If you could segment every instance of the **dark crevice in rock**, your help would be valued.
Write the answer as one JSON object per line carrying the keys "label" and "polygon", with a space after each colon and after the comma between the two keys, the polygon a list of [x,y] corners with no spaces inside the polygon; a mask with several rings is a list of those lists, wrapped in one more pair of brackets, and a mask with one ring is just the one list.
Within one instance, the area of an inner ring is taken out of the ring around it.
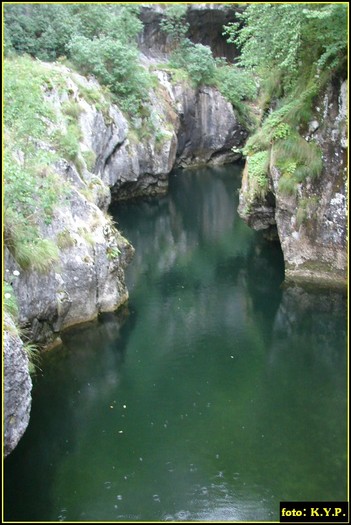
{"label": "dark crevice in rock", "polygon": [[162,176],[146,173],[135,181],[124,181],[120,180],[111,190],[112,200],[113,202],[133,199],[138,197],[162,195],[167,192],[168,186],[168,177],[166,174]]}
{"label": "dark crevice in rock", "polygon": [[[215,57],[224,57],[231,61],[238,56],[238,51],[233,44],[228,44],[224,35],[223,37],[223,26],[231,22],[238,21],[235,14],[243,12],[244,6],[223,4],[210,4],[189,4],[186,15],[186,21],[189,25],[189,29],[187,37],[195,44],[199,43],[210,47]],[[139,46],[142,52],[147,56],[153,57],[162,60],[172,49],[172,43],[165,33],[162,32],[159,25],[164,16],[165,7],[159,4],[153,5],[141,5],[141,19],[144,25],[143,33],[139,38]]]}
{"label": "dark crevice in rock", "polygon": [[96,171],[99,172],[99,170],[102,174],[106,169],[107,167],[114,155],[118,154],[118,152],[125,142],[126,141],[122,141],[122,142],[116,144],[109,154],[108,155],[108,156],[97,159],[96,164]]}

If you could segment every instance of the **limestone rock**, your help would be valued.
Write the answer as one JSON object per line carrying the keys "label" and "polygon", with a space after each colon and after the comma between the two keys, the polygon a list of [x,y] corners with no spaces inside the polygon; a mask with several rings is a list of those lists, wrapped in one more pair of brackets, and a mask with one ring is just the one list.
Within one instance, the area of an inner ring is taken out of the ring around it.
{"label": "limestone rock", "polygon": [[23,347],[23,343],[17,333],[16,327],[10,317],[5,314],[4,325],[4,337],[3,354],[4,372],[4,455],[6,456],[15,448],[26,429],[29,422],[31,403],[31,395],[32,383],[28,369],[28,357]]}
{"label": "limestone rock", "polygon": [[319,177],[314,179],[309,177],[298,186],[296,195],[285,195],[279,188],[280,173],[274,162],[274,149],[271,157],[270,174],[270,191],[264,199],[250,199],[250,182],[244,177],[241,191],[239,213],[246,222],[255,229],[270,229],[275,222],[284,256],[286,279],[325,282],[331,284],[345,283],[347,268],[347,239],[346,235],[347,213],[346,130],[346,81],[342,82],[335,80],[328,85],[315,104],[314,111],[305,140],[313,139],[319,144],[322,151],[323,169]]}
{"label": "limestone rock", "polygon": [[[232,105],[213,87],[204,87],[199,89],[173,82],[171,74],[159,70],[155,72],[160,84],[149,92],[149,100],[145,107],[148,117],[133,121],[134,130],[116,106],[110,105],[108,125],[101,114],[87,104],[81,105],[84,109],[80,116],[80,124],[83,136],[82,142],[88,150],[93,151],[96,157],[94,172],[95,177],[90,177],[90,186],[95,183],[97,176],[105,188],[110,188],[112,200],[123,200],[141,196],[162,194],[166,192],[168,187],[168,175],[174,166],[183,166],[203,164],[223,164],[237,159],[239,155],[232,152],[232,148],[242,146],[247,136],[247,132],[239,123]],[[154,131],[147,131],[147,119],[151,119]],[[96,203],[101,207],[101,202],[95,198]]]}
{"label": "limestone rock", "polygon": [[[19,306],[19,325],[29,328],[33,340],[42,344],[52,343],[62,329],[71,325],[93,319],[101,311],[112,311],[126,301],[128,294],[124,281],[124,273],[123,269],[130,260],[134,250],[128,242],[116,230],[98,207],[85,199],[79,192],[72,189],[72,193],[66,205],[58,208],[52,223],[42,229],[44,235],[61,243],[59,263],[46,273],[30,270],[21,270],[7,249],[5,253],[5,279],[12,284]],[[13,273],[16,269],[19,275],[15,277]]]}
{"label": "limestone rock", "polygon": [[[43,89],[43,94],[55,114],[55,119],[48,123],[48,143],[40,143],[38,147],[56,150],[49,137],[57,132],[66,134],[68,126],[67,110],[78,114],[77,122],[79,141],[76,158],[68,161],[61,157],[53,167],[66,189],[55,209],[49,224],[42,219],[37,226],[41,236],[56,243],[59,248],[59,261],[46,272],[20,268],[9,249],[5,249],[5,280],[12,285],[19,307],[19,326],[27,328],[30,339],[42,346],[50,346],[60,342],[60,332],[66,327],[93,319],[101,312],[113,311],[128,299],[123,270],[133,257],[134,249],[119,233],[107,213],[111,200],[121,200],[142,195],[156,195],[167,191],[169,173],[175,165],[229,162],[235,158],[230,147],[243,144],[247,133],[238,123],[232,107],[214,88],[195,89],[173,84],[170,75],[162,71],[156,72],[159,80],[158,86],[150,90],[145,117],[128,121],[117,106],[108,102],[96,80],[84,78],[61,64],[52,63],[43,65],[60,77],[60,89]],[[12,404],[18,397],[15,371],[10,367],[8,371],[7,400],[9,413],[13,412]],[[23,393],[21,413],[24,427],[28,424],[30,391],[23,375],[22,379]],[[19,426],[11,440],[8,452],[16,445],[22,431]],[[18,350],[16,360],[21,359],[22,370],[27,367],[25,359]],[[8,346],[20,348],[20,341],[13,342],[10,335]],[[93,98],[99,97],[99,105]],[[152,126],[147,128],[149,118]]]}
{"label": "limestone rock", "polygon": [[174,95],[180,117],[180,127],[178,135],[177,165],[184,166],[198,164],[222,164],[226,162],[231,162],[237,159],[238,155],[232,152],[230,148],[241,146],[247,137],[247,132],[238,122],[232,106],[214,87],[204,87],[197,90],[192,88],[185,88],[178,84],[174,88]]}

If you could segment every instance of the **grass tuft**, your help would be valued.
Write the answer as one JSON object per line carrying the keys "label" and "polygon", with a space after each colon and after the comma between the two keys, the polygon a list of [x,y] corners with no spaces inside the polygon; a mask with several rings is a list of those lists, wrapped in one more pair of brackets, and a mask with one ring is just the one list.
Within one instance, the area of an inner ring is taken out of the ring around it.
{"label": "grass tuft", "polygon": [[24,270],[30,269],[38,271],[40,273],[46,273],[52,269],[53,265],[59,261],[59,250],[56,244],[52,240],[41,238],[36,238],[35,240],[29,241],[24,240],[16,244],[13,250],[13,254],[20,267]]}
{"label": "grass tuft", "polygon": [[16,297],[15,297],[13,289],[11,285],[5,281],[4,280],[3,294],[3,298],[4,310],[13,320],[17,319],[18,315],[18,306]]}

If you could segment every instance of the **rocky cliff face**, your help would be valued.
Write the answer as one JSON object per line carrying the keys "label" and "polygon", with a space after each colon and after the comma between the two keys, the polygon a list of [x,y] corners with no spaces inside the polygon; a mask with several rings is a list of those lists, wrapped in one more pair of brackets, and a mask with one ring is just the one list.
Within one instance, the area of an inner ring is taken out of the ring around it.
{"label": "rocky cliff face", "polygon": [[[175,165],[218,163],[234,160],[235,156],[231,151],[231,147],[243,144],[247,133],[238,123],[232,107],[214,88],[194,89],[177,84],[173,86],[169,73],[158,71],[159,87],[150,93],[149,111],[156,131],[141,138],[143,122],[134,130],[116,105],[105,105],[105,114],[83,96],[87,89],[100,88],[94,80],[87,80],[64,66],[47,66],[60,71],[61,80],[66,82],[66,90],[51,90],[48,97],[57,114],[57,126],[64,126],[63,109],[67,103],[76,104],[79,115],[80,142],[79,171],[76,164],[62,159],[56,163],[55,170],[69,189],[67,197],[57,207],[51,224],[42,223],[40,227],[43,237],[55,240],[60,247],[60,262],[45,274],[30,270],[22,271],[7,249],[5,260],[5,279],[19,271],[18,278],[10,280],[19,303],[19,323],[28,328],[34,341],[42,343],[52,342],[60,330],[73,324],[92,319],[101,311],[113,310],[125,301],[128,295],[124,283],[123,269],[130,259],[133,249],[114,227],[105,212],[112,199],[121,200],[142,195],[153,195],[165,192],[168,184],[167,175]],[[88,167],[87,151],[95,161]]]}
{"label": "rocky cliff face", "polygon": [[[89,132],[95,133],[89,125],[96,120],[97,126],[103,118],[93,105],[89,105],[81,95],[79,89],[92,87],[83,77],[73,77],[67,67],[47,65],[48,69],[61,72],[61,89],[52,88],[42,94],[56,113],[56,119],[48,125],[58,129],[66,126],[64,113],[67,103],[75,103],[78,109],[80,133],[79,155],[73,163],[60,158],[53,167],[66,191],[57,204],[50,222],[41,219],[38,224],[42,237],[55,242],[59,249],[59,260],[46,272],[20,268],[9,250],[5,249],[5,279],[12,285],[19,307],[19,324],[27,329],[30,340],[45,345],[53,343],[61,330],[71,325],[93,319],[99,312],[113,310],[125,302],[128,296],[124,281],[124,269],[132,257],[133,249],[126,239],[121,236],[106,213],[110,200],[109,188],[94,174],[93,167],[89,166],[86,153],[92,154],[89,142]],[[53,148],[49,138],[47,144],[37,144],[42,148]]]}
{"label": "rocky cliff face", "polygon": [[51,238],[60,238],[60,261],[49,271],[45,273],[32,270],[24,270],[20,268],[8,250],[5,251],[5,279],[12,284],[19,306],[19,324],[27,329],[32,340],[43,345],[47,345],[56,342],[59,332],[68,326],[93,319],[101,312],[114,310],[129,298],[125,285],[123,269],[132,257],[133,248],[118,232],[98,207],[84,198],[78,191],[73,190],[67,205],[59,208],[47,234]]}
{"label": "rocky cliff face", "polygon": [[250,226],[258,230],[263,229],[269,232],[276,228],[284,255],[286,279],[308,280],[332,284],[345,283],[347,266],[346,230],[347,218],[346,123],[346,81],[342,82],[335,80],[321,94],[314,107],[314,115],[310,123],[305,139],[309,140],[314,139],[322,149],[323,167],[322,172],[317,179],[310,178],[299,184],[296,195],[291,196],[283,193],[279,188],[280,173],[275,163],[273,146],[269,171],[269,191],[264,198],[250,199],[250,182],[246,170],[241,191],[239,213]]}
{"label": "rocky cliff face", "polygon": [[199,164],[221,164],[234,161],[239,155],[232,152],[232,148],[244,143],[248,132],[239,124],[232,105],[224,99],[218,91],[209,87],[204,87],[198,90],[183,87],[178,85],[173,90],[173,95],[176,102],[180,123],[178,134],[178,143],[176,164],[180,166]]}
{"label": "rocky cliff face", "polygon": [[[121,200],[142,195],[154,195],[166,192],[168,184],[167,175],[175,165],[182,165],[230,162],[236,157],[230,149],[234,146],[242,146],[247,133],[239,123],[232,107],[215,88],[194,89],[187,86],[172,83],[170,73],[157,70],[158,84],[151,92],[145,118],[134,119],[133,128],[117,106],[109,103],[95,79],[86,79],[60,64],[46,64],[47,68],[59,79],[59,86],[43,87],[43,96],[51,106],[56,116],[55,121],[48,123],[48,143],[37,143],[39,148],[52,150],[55,146],[49,140],[52,131],[65,131],[71,121],[67,120],[67,108],[77,114],[78,139],[76,159],[69,161],[60,158],[53,167],[67,191],[57,206],[49,224],[43,220],[38,226],[42,236],[55,242],[59,248],[59,260],[46,272],[20,268],[9,249],[5,249],[5,280],[12,285],[19,307],[19,324],[26,329],[31,340],[44,346],[60,343],[60,331],[69,326],[95,318],[99,313],[114,310],[129,298],[124,279],[124,269],[133,255],[133,248],[119,233],[106,212],[111,200]],[[6,432],[14,436],[21,436],[28,422],[31,390],[25,386],[21,403],[27,416],[6,419]],[[17,380],[12,380],[13,368],[9,367],[7,373],[9,378],[6,401],[10,415],[13,411],[11,405],[17,398]],[[28,367],[20,349],[20,340],[9,338],[7,342],[7,354],[16,353],[23,374]],[[13,449],[19,439],[13,437],[7,451]],[[152,121],[151,133],[147,123],[148,118]]]}
{"label": "rocky cliff face", "polygon": [[[147,111],[149,116],[136,122],[133,129],[117,107],[112,105],[109,109],[108,125],[102,115],[88,104],[84,102],[84,111],[79,118],[83,134],[83,141],[87,149],[93,151],[96,157],[94,172],[110,190],[113,200],[122,200],[140,196],[161,194],[167,191],[169,173],[174,166],[180,166],[206,164],[221,164],[235,160],[239,155],[232,152],[232,148],[242,146],[247,136],[247,131],[239,122],[233,107],[215,88],[207,87],[196,89],[186,85],[172,82],[172,74],[159,69],[155,73],[158,79],[158,86],[150,91]],[[149,118],[152,122],[154,131],[145,131],[145,122]]]}
{"label": "rocky cliff face", "polygon": [[23,348],[23,343],[18,335],[17,330],[13,322],[9,316],[5,314],[4,323],[4,343],[3,347],[4,381],[4,454],[7,455],[15,448],[26,429],[29,421],[31,405],[31,395],[32,383],[28,369],[28,358],[26,353]]}
{"label": "rocky cliff face", "polygon": [[[231,61],[238,53],[236,49],[232,44],[228,44],[223,34],[223,26],[231,22],[236,21],[236,13],[242,12],[243,8],[237,5],[200,3],[198,4],[189,4],[186,15],[186,21],[189,25],[188,38],[194,43],[199,43],[209,46],[216,57],[225,57]],[[166,56],[170,50],[170,43],[166,34],[159,30],[159,25],[164,15],[165,9],[164,5],[160,4],[148,5],[146,4],[141,6],[141,12],[140,16],[144,26],[143,32],[140,37],[139,44],[141,51],[146,55],[150,57],[159,57]]]}

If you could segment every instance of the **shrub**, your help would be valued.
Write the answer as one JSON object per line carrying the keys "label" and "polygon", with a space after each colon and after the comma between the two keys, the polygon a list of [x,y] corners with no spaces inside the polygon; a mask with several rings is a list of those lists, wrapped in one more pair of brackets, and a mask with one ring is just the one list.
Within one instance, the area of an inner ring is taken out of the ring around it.
{"label": "shrub", "polygon": [[295,173],[299,170],[301,180],[305,179],[308,176],[312,178],[318,177],[321,172],[323,166],[322,159],[322,154],[319,146],[313,141],[308,142],[301,136],[295,133],[290,135],[284,140],[279,141],[274,148],[277,167],[281,167],[289,163],[294,163],[296,167]]}
{"label": "shrub", "polygon": [[57,246],[61,249],[69,248],[75,244],[75,240],[72,236],[70,232],[66,227],[65,229],[58,233],[56,237],[57,241],[56,239]]}
{"label": "shrub", "polygon": [[295,195],[297,191],[298,184],[296,180],[292,175],[288,174],[282,176],[279,180],[278,184],[278,188],[281,193],[288,195]]}
{"label": "shrub", "polygon": [[95,104],[101,102],[102,97],[101,94],[100,90],[96,88],[86,86],[78,82],[80,95],[90,104]]}
{"label": "shrub", "polygon": [[106,254],[108,259],[111,260],[118,258],[121,252],[119,248],[116,246],[109,246],[106,250]]}
{"label": "shrub", "polygon": [[[300,140],[298,146],[302,151],[287,152],[296,139],[288,140],[298,131],[303,134],[312,116],[315,98],[326,84],[342,71],[346,72],[347,43],[347,5],[333,4],[300,5],[256,3],[246,7],[242,14],[237,15],[239,22],[231,23],[224,27],[224,32],[228,37],[228,42],[233,42],[240,48],[241,52],[237,63],[253,71],[261,80],[260,106],[266,119],[261,123],[261,130],[251,137],[246,147],[248,153],[260,151],[266,148],[268,143],[281,142],[286,151],[285,160],[289,163],[296,163],[294,174],[279,184],[289,192],[295,191],[296,183],[303,180],[308,176],[318,176],[321,170],[321,155],[314,145],[308,147]],[[267,116],[268,111],[272,112]]]}
{"label": "shrub", "polygon": [[69,161],[74,162],[77,160],[78,155],[80,151],[79,143],[80,139],[80,131],[78,126],[76,122],[71,122],[68,126],[65,133],[60,132],[56,134],[56,146],[60,154]]}
{"label": "shrub", "polygon": [[95,240],[91,232],[85,227],[79,227],[78,230],[79,235],[89,244],[87,245],[94,246],[95,244]]}
{"label": "shrub", "polygon": [[291,128],[288,124],[284,123],[280,123],[273,129],[271,137],[273,141],[286,139],[290,134],[291,132]]}
{"label": "shrub", "polygon": [[257,94],[257,87],[254,81],[252,74],[234,66],[225,65],[217,68],[215,73],[216,85],[224,97],[226,97],[234,106],[243,100],[253,100]]}
{"label": "shrub", "polygon": [[262,151],[248,157],[248,174],[253,196],[255,197],[257,196],[263,198],[267,192],[269,185],[268,173],[269,159],[269,151]]}
{"label": "shrub", "polygon": [[15,4],[8,4],[4,6],[4,16],[6,31],[6,51],[14,50],[21,54],[26,53],[45,61],[54,60],[58,57],[65,54],[66,46],[75,30],[77,30],[77,22],[65,5],[59,4],[27,5]]}
{"label": "shrub", "polygon": [[[27,355],[29,363],[28,364],[28,368],[30,375],[34,376],[39,368],[40,358],[41,360],[40,352],[36,344],[28,342],[24,342],[23,348]],[[23,332],[21,335],[22,339],[23,337]]]}
{"label": "shrub", "polygon": [[94,169],[96,161],[96,155],[92,150],[89,150],[82,152],[82,156],[86,164],[88,171],[92,172]]}
{"label": "shrub", "polygon": [[185,67],[193,84],[196,86],[203,84],[209,84],[214,81],[215,69],[215,62],[210,48],[201,44],[196,44],[188,47],[185,54],[185,58],[186,62]]}
{"label": "shrub", "polygon": [[5,49],[8,55],[14,51],[20,54],[26,53],[45,61],[55,60],[69,54],[69,42],[77,35],[83,36],[91,40],[100,36],[108,36],[121,41],[127,45],[134,41],[137,35],[142,30],[142,23],[138,17],[139,7],[135,5],[115,5],[111,4],[99,5],[92,3],[83,5],[49,4],[5,5],[4,11],[5,21]]}
{"label": "shrub", "polygon": [[164,16],[160,23],[160,27],[161,31],[165,32],[170,38],[173,49],[177,49],[185,39],[187,32],[189,28],[189,24],[186,22],[186,18],[187,6],[182,4],[174,4],[167,6],[167,7],[164,13]]}
{"label": "shrub", "polygon": [[67,186],[53,170],[52,166],[57,157],[47,146],[52,140],[48,131],[48,122],[55,122],[54,113],[45,101],[42,86],[49,82],[55,84],[57,78],[41,64],[26,57],[11,58],[5,61],[4,94],[5,101],[4,112],[5,134],[4,169],[5,186],[4,195],[4,239],[6,245],[22,268],[32,268],[45,271],[58,259],[57,247],[41,238],[40,229],[43,224],[50,224],[56,206],[60,198],[66,194]]}
{"label": "shrub", "polygon": [[69,100],[62,105],[62,110],[64,114],[75,121],[77,121],[82,111],[82,109],[79,104],[80,103],[74,102],[76,101]]}
{"label": "shrub", "polygon": [[54,242],[48,239],[38,237],[34,240],[24,239],[20,242],[17,242],[13,250],[13,254],[18,264],[25,270],[30,268],[41,273],[46,273],[52,268],[53,264],[59,261],[59,252],[58,248]]}
{"label": "shrub", "polygon": [[76,35],[70,42],[69,47],[74,64],[78,67],[83,74],[94,74],[99,81],[108,87],[115,96],[122,109],[130,114],[135,114],[139,112],[143,101],[147,98],[148,80],[148,73],[138,64],[138,50],[134,47],[126,47],[125,43],[119,40],[115,40],[109,36],[103,36],[91,40],[83,36]]}

